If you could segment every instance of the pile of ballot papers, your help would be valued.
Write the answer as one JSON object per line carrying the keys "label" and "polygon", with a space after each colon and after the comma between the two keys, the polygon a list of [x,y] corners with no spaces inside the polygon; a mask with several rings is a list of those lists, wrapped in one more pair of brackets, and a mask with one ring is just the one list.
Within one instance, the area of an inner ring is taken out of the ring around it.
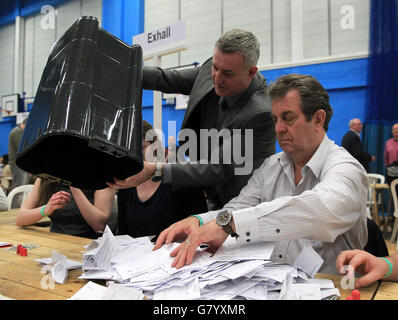
{"label": "pile of ballot papers", "polygon": [[[262,242],[246,244],[241,244],[230,238],[218,250],[215,254],[210,254],[203,248],[198,248],[192,263],[179,269],[171,267],[174,258],[170,256],[170,252],[180,244],[176,243],[165,245],[154,251],[152,242],[147,237],[135,238],[125,235],[115,237],[107,226],[102,236],[87,246],[86,251],[83,255],[83,273],[79,278],[91,280],[108,280],[108,289],[96,284],[91,281],[70,299],[106,299],[103,297],[127,297],[129,292],[134,299],[146,298],[157,300],[165,300],[212,299],[219,300],[242,299],[275,300],[318,300],[330,297],[339,297],[340,293],[331,280],[312,278],[319,269],[323,261],[319,256],[319,266],[311,265],[310,269],[301,262],[307,260],[308,256],[299,255],[294,265],[273,263],[270,259],[275,243],[271,242]],[[313,250],[310,246],[305,250]]]}

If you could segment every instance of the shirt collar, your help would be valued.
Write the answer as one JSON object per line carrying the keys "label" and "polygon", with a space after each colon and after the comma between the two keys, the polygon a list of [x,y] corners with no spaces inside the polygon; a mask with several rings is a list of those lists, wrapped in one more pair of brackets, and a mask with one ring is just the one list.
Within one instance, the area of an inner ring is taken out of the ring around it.
{"label": "shirt collar", "polygon": [[236,95],[229,97],[221,97],[220,100],[220,104],[224,103],[223,102],[223,100],[226,100],[227,102],[227,108],[232,108],[237,106],[238,105],[238,101],[246,94],[253,85],[253,79],[247,88],[247,89],[240,93]]}
{"label": "shirt collar", "polygon": [[[325,162],[327,158],[328,151],[333,141],[328,138],[326,134],[325,134],[324,138],[314,154],[304,167],[308,167],[313,173],[317,177],[319,177],[320,173]],[[283,151],[279,153],[278,160],[281,166],[283,167],[289,164],[293,164],[293,161],[289,155]]]}

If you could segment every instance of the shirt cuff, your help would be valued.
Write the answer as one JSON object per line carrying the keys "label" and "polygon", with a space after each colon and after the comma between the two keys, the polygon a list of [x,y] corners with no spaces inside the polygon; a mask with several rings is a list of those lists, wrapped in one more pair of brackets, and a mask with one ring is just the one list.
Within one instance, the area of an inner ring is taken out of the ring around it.
{"label": "shirt cuff", "polygon": [[163,164],[164,168],[164,174],[162,182],[168,184],[170,184],[172,182],[172,178],[171,165],[170,163],[165,163]]}
{"label": "shirt cuff", "polygon": [[211,221],[216,219],[217,214],[221,211],[223,211],[222,209],[220,210],[210,211],[206,213],[200,214],[199,215],[202,219],[203,220],[203,224],[205,224]]}
{"label": "shirt cuff", "polygon": [[235,231],[239,236],[237,239],[238,242],[249,243],[254,241],[259,238],[259,231],[257,218],[256,209],[252,207],[247,208],[243,209],[232,211],[233,219],[235,226]]}

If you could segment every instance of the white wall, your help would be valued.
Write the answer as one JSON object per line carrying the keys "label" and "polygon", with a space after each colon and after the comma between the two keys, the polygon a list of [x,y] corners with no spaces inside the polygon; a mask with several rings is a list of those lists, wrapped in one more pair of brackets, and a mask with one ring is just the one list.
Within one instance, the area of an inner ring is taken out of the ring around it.
{"label": "white wall", "polygon": [[14,76],[13,72],[14,60],[14,46],[15,28],[14,24],[9,24],[0,28],[0,76],[0,96],[13,93],[13,82]]}
{"label": "white wall", "polygon": [[[293,62],[293,56],[297,56],[297,50],[300,51],[298,55],[304,61],[340,55],[351,55],[362,54],[368,52],[369,14],[369,0],[199,0],[145,0],[145,32],[149,32],[166,25],[182,20],[186,21],[188,51],[186,51],[163,58],[162,63],[163,67],[170,67],[197,62],[202,63],[211,56],[215,41],[224,32],[232,28],[240,28],[252,31],[259,39],[261,47],[261,54],[258,65],[268,67],[273,64]],[[345,16],[341,12],[341,8],[346,5],[352,6],[355,13],[355,28],[351,30],[345,30],[341,28],[341,19]],[[302,12],[296,12],[297,1],[302,1]],[[292,26],[292,21],[302,21],[302,26]],[[292,33],[300,38],[297,46],[297,39],[292,39]]]}
{"label": "white wall", "polygon": [[55,23],[54,28],[43,29],[41,23],[44,14],[39,13],[25,18],[24,29],[24,48],[23,71],[23,89],[26,93],[26,97],[33,97],[35,94],[40,81],[41,76],[54,42],[60,38],[65,32],[79,17],[88,15],[97,17],[101,26],[102,16],[102,0],[72,0],[56,7],[55,8]]}

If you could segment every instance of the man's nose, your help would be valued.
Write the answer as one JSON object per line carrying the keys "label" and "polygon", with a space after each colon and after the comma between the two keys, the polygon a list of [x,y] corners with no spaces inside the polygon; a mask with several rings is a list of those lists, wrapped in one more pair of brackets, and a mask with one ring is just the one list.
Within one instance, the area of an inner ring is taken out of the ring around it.
{"label": "man's nose", "polygon": [[284,132],[286,131],[286,127],[283,121],[275,121],[274,126],[275,124],[275,132],[277,133]]}
{"label": "man's nose", "polygon": [[215,84],[221,84],[223,82],[222,73],[219,71],[215,71],[214,80]]}

